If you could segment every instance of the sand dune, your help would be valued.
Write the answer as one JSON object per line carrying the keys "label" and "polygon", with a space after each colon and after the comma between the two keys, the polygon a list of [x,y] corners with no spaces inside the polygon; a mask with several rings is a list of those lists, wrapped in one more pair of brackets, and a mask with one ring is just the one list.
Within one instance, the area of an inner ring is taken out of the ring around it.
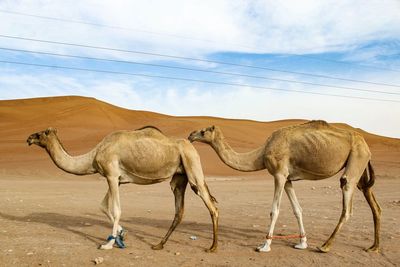
{"label": "sand dune", "polygon": [[[236,120],[208,117],[176,117],[144,111],[128,110],[91,98],[72,96],[56,97],[0,101],[0,133],[2,137],[0,141],[0,170],[7,173],[29,174],[30,170],[36,173],[64,175],[54,165],[43,151],[36,147],[28,147],[25,140],[29,134],[45,129],[50,126],[57,128],[60,138],[68,151],[73,155],[86,152],[101,140],[104,136],[113,131],[121,129],[134,129],[147,125],[154,125],[161,129],[165,134],[178,137],[186,138],[191,131],[211,125],[217,125],[222,128],[226,137],[233,147],[239,151],[248,151],[261,145],[274,130],[290,125],[301,123],[305,120],[286,120],[270,122],[261,122],[246,120]],[[363,134],[372,150],[374,163],[381,171],[400,164],[400,140],[371,134],[358,129],[354,129]],[[211,148],[202,144],[195,144],[201,154],[205,172],[209,175],[245,175],[224,166]],[[335,124],[339,127],[348,128],[353,128],[345,124]]]}

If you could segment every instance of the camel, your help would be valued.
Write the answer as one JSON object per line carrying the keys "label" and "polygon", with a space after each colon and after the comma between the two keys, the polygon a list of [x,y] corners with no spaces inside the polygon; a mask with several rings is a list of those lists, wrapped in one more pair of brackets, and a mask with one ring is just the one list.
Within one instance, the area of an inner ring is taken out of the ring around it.
{"label": "camel", "polygon": [[376,200],[371,188],[375,180],[374,172],[370,162],[371,154],[368,146],[363,137],[358,133],[350,130],[340,129],[333,126],[324,121],[311,121],[306,123],[279,129],[274,132],[261,147],[246,153],[235,152],[225,140],[220,128],[213,126],[192,132],[188,138],[191,142],[198,141],[208,144],[213,148],[224,163],[234,169],[245,172],[256,171],[266,169],[274,178],[274,191],[270,227],[264,243],[255,249],[260,252],[267,252],[271,250],[274,228],[278,217],[283,190],[285,190],[297,219],[300,233],[300,242],[294,246],[298,249],[306,249],[308,245],[302,218],[302,210],[296,197],[292,182],[298,180],[316,180],[325,179],[333,176],[343,169],[345,170],[340,179],[340,186],[342,190],[343,202],[342,212],[338,223],[332,234],[322,246],[318,248],[322,253],[329,251],[337,233],[352,213],[352,203],[353,193],[356,186],[362,191],[372,211],[374,223],[374,244],[366,251],[379,251],[379,241],[381,208]]}
{"label": "camel", "polygon": [[184,211],[184,197],[188,182],[192,189],[203,201],[210,213],[213,225],[213,243],[207,251],[214,252],[217,248],[218,212],[215,199],[210,193],[204,178],[199,156],[196,150],[188,140],[168,138],[158,129],[152,126],[147,126],[133,131],[116,131],[107,136],[88,153],[78,156],[71,156],[66,152],[57,135],[56,129],[52,128],[30,135],[26,142],[30,145],[35,144],[45,149],[57,167],[69,173],[77,175],[85,175],[98,173],[106,178],[108,185],[108,190],[101,204],[101,209],[111,221],[113,225],[112,234],[108,237],[107,242],[98,248],[103,249],[112,249],[115,243],[120,248],[125,247],[124,240],[126,231],[119,224],[121,213],[119,190],[119,185],[129,183],[144,185],[154,184],[171,179],[170,185],[175,197],[175,216],[167,233],[157,245],[152,246],[153,249],[158,250],[162,249],[170,236],[182,219]]}

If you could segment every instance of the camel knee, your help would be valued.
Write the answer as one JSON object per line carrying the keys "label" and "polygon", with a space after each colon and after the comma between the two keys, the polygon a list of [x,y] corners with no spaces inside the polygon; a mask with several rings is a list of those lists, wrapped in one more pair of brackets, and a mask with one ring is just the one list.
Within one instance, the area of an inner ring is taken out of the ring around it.
{"label": "camel knee", "polygon": [[272,219],[277,217],[278,215],[279,217],[279,210],[274,210],[270,212],[270,218]]}
{"label": "camel knee", "polygon": [[213,205],[208,205],[210,206],[206,205],[208,206],[209,213],[211,217],[214,222],[218,221],[219,213],[218,208]]}
{"label": "camel knee", "polygon": [[183,212],[180,212],[176,217],[177,223],[180,223],[182,221],[183,217]]}
{"label": "camel knee", "polygon": [[182,221],[184,212],[182,208],[181,210],[180,210],[175,213],[175,218],[173,219],[179,223]]}
{"label": "camel knee", "polygon": [[116,209],[118,210],[114,211],[114,215],[116,219],[119,219],[121,217],[121,213],[122,213],[120,209]]}
{"label": "camel knee", "polygon": [[119,220],[121,216],[121,212],[122,213],[120,208],[115,208],[112,213],[115,220]]}
{"label": "camel knee", "polygon": [[218,208],[216,207],[217,206],[211,205],[209,209],[210,215],[214,217],[218,218],[219,214]]}
{"label": "camel knee", "polygon": [[217,207],[215,207],[214,212],[215,217],[218,218],[219,216],[219,212]]}
{"label": "camel knee", "polygon": [[381,208],[379,204],[377,204],[376,207],[376,212],[378,217],[380,218],[382,214],[382,212]]}
{"label": "camel knee", "polygon": [[349,209],[345,209],[345,211],[344,209],[341,216],[344,221],[344,222],[348,221],[349,217],[350,219],[351,214]]}

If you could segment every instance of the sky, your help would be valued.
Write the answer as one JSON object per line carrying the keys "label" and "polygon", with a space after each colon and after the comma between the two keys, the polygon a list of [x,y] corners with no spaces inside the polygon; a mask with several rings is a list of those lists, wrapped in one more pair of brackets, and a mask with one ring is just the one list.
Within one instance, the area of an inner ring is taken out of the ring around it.
{"label": "sky", "polygon": [[400,138],[400,2],[396,0],[313,0],[285,1],[235,0],[142,1],[102,0],[60,1],[37,0],[33,1],[1,0],[0,8],[0,100],[52,96],[75,95],[93,97],[121,107],[137,110],[144,110],[179,116],[208,116],[265,121],[288,119],[321,119],[331,122],[342,122],[376,134]]}

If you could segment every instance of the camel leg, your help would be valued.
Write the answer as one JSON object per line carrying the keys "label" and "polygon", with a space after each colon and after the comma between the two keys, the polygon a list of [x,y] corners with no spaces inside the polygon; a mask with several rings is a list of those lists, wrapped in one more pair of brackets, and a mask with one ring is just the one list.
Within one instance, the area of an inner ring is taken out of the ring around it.
{"label": "camel leg", "polygon": [[353,215],[353,201],[354,195],[353,194],[350,201],[349,210],[349,214],[351,218]]}
{"label": "camel leg", "polygon": [[304,249],[308,248],[306,235],[302,218],[302,209],[299,203],[297,198],[291,181],[287,181],[285,184],[285,190],[288,197],[291,203],[295,216],[297,219],[299,227],[300,233],[300,243],[296,244],[294,247],[297,249]]}
{"label": "camel leg", "polygon": [[207,185],[205,182],[205,180],[201,165],[200,158],[197,152],[191,144],[186,140],[181,142],[180,151],[181,156],[183,165],[188,178],[188,180],[193,191],[201,197],[204,203],[208,209],[212,220],[213,226],[213,242],[210,248],[205,251],[212,252],[216,251],[218,243],[218,210],[215,204],[216,200],[210,193]]}
{"label": "camel leg", "polygon": [[[112,216],[112,212],[110,208],[112,205],[112,203],[110,203],[109,193],[109,189],[102,201],[100,206],[100,210],[107,216],[112,223],[114,223],[114,217]],[[121,237],[124,241],[126,237],[126,230],[123,229],[121,225],[118,225],[118,234],[122,236]]]}
{"label": "camel leg", "polygon": [[[368,184],[370,179],[375,179],[372,168],[372,166],[367,167],[364,172],[362,177],[358,183],[358,187],[363,193],[371,209],[373,215],[374,225],[374,244],[369,248],[365,250],[368,251],[372,251],[379,252],[379,246],[380,224],[381,210],[380,206],[376,200],[374,195],[372,191],[372,184],[370,187]],[[370,171],[371,169],[372,173]]]}
{"label": "camel leg", "polygon": [[369,248],[365,250],[367,251],[373,251],[378,252],[379,250],[379,243],[380,225],[381,209],[377,201],[376,200],[371,188],[365,188],[363,189],[362,190],[364,195],[371,209],[373,215],[374,225],[374,244]]}
{"label": "camel leg", "polygon": [[184,200],[185,192],[188,181],[186,176],[184,175],[175,175],[172,179],[170,183],[171,187],[172,192],[173,191],[175,198],[175,216],[171,226],[166,234],[159,244],[152,246],[152,249],[158,250],[163,249],[164,244],[165,244],[170,236],[182,219],[184,211]]}
{"label": "camel leg", "polygon": [[287,175],[280,174],[276,174],[275,176],[274,174],[274,185],[275,185],[273,201],[271,215],[270,213],[271,221],[268,234],[266,240],[264,244],[256,248],[256,251],[263,252],[267,252],[271,250],[271,246],[274,228],[279,215],[280,204],[284,187],[287,176]]}
{"label": "camel leg", "polygon": [[112,249],[117,237],[119,228],[119,222],[121,215],[121,211],[119,194],[119,190],[118,185],[119,187],[118,177],[120,176],[113,176],[111,177],[107,177],[107,179],[109,187],[108,195],[109,201],[108,200],[109,205],[111,208],[111,216],[114,220],[113,221],[113,228],[111,236],[108,238],[108,242],[107,243],[100,246],[100,249]]}
{"label": "camel leg", "polygon": [[340,180],[340,185],[342,189],[343,196],[342,209],[342,213],[340,217],[339,221],[336,227],[331,235],[328,239],[319,249],[322,252],[328,252],[332,244],[337,233],[341,228],[345,222],[349,219],[350,215],[352,201],[354,190],[357,185],[364,174],[363,174],[368,165],[370,158],[370,152],[364,148],[366,146],[355,146],[350,153],[344,173]]}
{"label": "camel leg", "polygon": [[342,204],[342,212],[338,223],[336,227],[331,235],[328,239],[322,246],[322,247],[317,248],[322,252],[327,252],[329,251],[332,244],[337,233],[341,228],[345,222],[349,219],[350,215],[350,208],[352,196],[353,195],[356,184],[355,180],[348,179],[348,175],[344,174],[341,179],[341,184],[343,197]]}
{"label": "camel leg", "polygon": [[[114,219],[112,215],[112,212],[110,208],[112,205],[110,202],[109,193],[110,195],[109,191],[108,191],[103,199],[103,200],[100,206],[100,210],[109,218],[112,223],[114,223]],[[122,241],[126,240],[127,234],[127,230],[123,229],[121,225],[118,225],[118,235]]]}
{"label": "camel leg", "polygon": [[212,220],[213,226],[213,242],[210,248],[205,251],[209,252],[213,252],[216,251],[218,244],[218,219],[219,213],[217,208],[215,204],[216,203],[216,199],[210,194],[208,187],[204,182],[203,184],[197,183],[191,183],[191,187],[194,192],[198,195],[199,195],[208,209]]}

